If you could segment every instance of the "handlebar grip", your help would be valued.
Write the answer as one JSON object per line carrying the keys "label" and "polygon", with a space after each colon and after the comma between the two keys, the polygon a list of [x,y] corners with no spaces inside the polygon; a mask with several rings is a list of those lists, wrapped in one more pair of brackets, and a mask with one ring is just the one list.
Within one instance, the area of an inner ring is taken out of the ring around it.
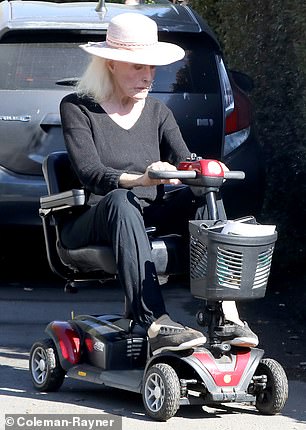
{"label": "handlebar grip", "polygon": [[194,170],[189,171],[181,170],[168,171],[156,170],[149,170],[148,172],[148,176],[152,179],[195,179],[197,174]]}
{"label": "handlebar grip", "polygon": [[241,171],[225,171],[224,174],[224,178],[227,179],[236,179],[241,180],[245,179],[245,172]]}

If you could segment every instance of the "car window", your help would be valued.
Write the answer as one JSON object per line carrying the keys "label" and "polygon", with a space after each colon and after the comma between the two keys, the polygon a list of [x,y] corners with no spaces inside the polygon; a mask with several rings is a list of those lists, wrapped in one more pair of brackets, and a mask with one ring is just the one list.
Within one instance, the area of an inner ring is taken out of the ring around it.
{"label": "car window", "polygon": [[[0,88],[8,90],[59,89],[59,85],[71,85],[71,81],[75,80],[81,76],[84,71],[89,60],[88,54],[79,48],[80,41],[64,41],[58,40],[51,42],[50,38],[45,42],[26,41],[21,43],[14,41],[0,44]],[[218,85],[218,76],[216,70],[216,63],[213,50],[201,43],[186,37],[177,43],[185,49],[186,54],[184,59],[170,65],[157,68],[155,79],[152,92],[170,93],[195,92],[216,92]]]}
{"label": "car window", "polygon": [[20,89],[24,90],[29,89],[58,89],[56,82],[66,77],[77,77],[85,67],[87,60],[86,55],[83,55],[81,50],[76,45],[72,44],[58,43],[54,44],[50,43],[17,43],[13,44],[4,44],[0,45],[0,54],[2,60],[0,64],[0,86],[2,89],[13,90]]}

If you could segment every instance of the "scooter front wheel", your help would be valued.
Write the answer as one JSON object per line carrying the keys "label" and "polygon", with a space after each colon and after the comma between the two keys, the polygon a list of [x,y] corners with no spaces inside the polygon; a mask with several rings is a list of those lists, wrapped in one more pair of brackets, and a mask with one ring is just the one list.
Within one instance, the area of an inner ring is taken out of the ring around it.
{"label": "scooter front wheel", "polygon": [[265,375],[267,378],[266,387],[256,395],[256,407],[258,411],[266,415],[274,415],[280,412],[283,408],[288,397],[288,381],[284,370],[280,364],[275,360],[268,358],[261,360],[256,370],[255,375]]}
{"label": "scooter front wheel", "polygon": [[174,369],[170,365],[163,363],[158,363],[150,367],[145,376],[142,393],[143,401],[147,414],[156,420],[165,421],[174,416],[179,408],[180,396],[180,383],[177,375]]}
{"label": "scooter front wheel", "polygon": [[54,391],[58,390],[64,381],[65,373],[60,364],[55,345],[52,339],[44,339],[33,344],[30,353],[30,360],[29,365],[32,381],[35,388],[40,391]]}

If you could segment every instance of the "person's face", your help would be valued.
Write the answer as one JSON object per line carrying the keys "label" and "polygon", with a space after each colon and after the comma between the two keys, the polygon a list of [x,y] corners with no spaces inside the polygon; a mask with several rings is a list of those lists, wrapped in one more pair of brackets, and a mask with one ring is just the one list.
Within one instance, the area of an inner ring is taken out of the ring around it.
{"label": "person's face", "polygon": [[145,99],[147,96],[154,78],[155,72],[155,66],[143,65],[109,60],[109,69],[112,74],[116,93],[120,97],[128,97],[137,100]]}

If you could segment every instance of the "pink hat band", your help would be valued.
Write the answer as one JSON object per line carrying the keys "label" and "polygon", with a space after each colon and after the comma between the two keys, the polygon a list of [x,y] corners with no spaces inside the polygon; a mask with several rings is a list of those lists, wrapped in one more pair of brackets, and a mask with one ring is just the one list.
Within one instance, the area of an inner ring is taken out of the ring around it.
{"label": "pink hat band", "polygon": [[125,42],[119,41],[112,39],[109,37],[107,37],[106,40],[106,44],[108,47],[120,49],[125,49],[129,50],[142,49],[146,47],[148,47],[156,45],[157,41],[157,40],[154,42],[150,44],[146,43],[130,42]]}

